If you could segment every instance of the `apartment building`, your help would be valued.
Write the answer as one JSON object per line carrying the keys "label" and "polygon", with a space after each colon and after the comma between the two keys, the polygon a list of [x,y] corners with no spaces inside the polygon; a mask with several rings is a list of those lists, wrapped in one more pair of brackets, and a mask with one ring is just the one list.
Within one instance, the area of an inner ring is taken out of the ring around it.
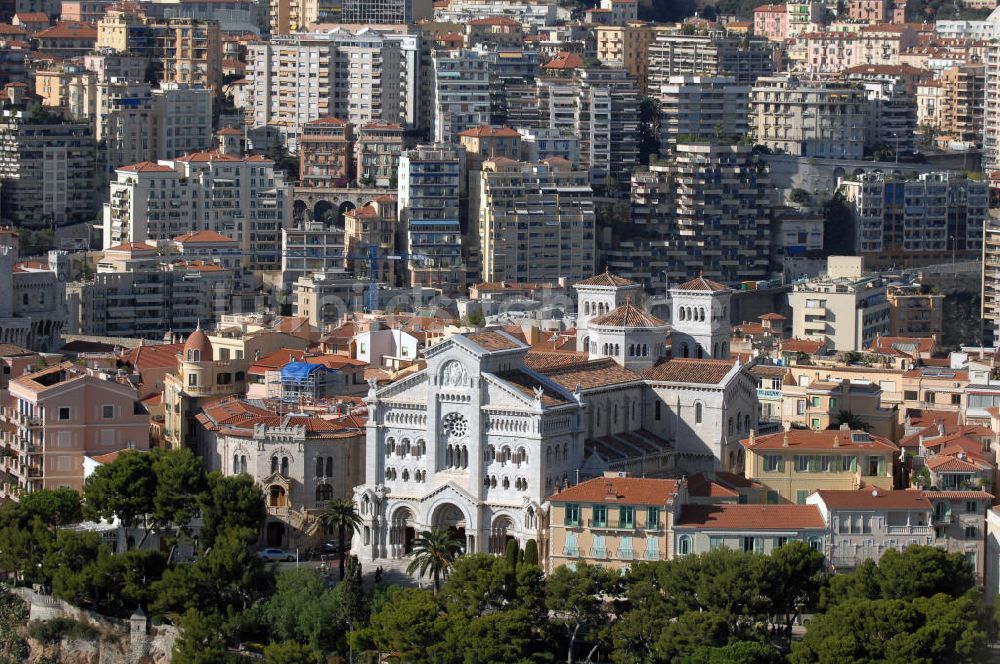
{"label": "apartment building", "polygon": [[734,77],[673,76],[666,85],[662,85],[656,97],[660,103],[660,141],[661,153],[665,154],[680,141],[685,142],[726,137],[734,141],[748,132],[747,121],[749,86],[737,84]]}
{"label": "apartment building", "polygon": [[352,125],[338,118],[328,117],[314,120],[303,125],[299,141],[299,174],[301,185],[307,187],[322,186],[345,186],[354,174],[353,161]]}
{"label": "apartment building", "polygon": [[794,429],[761,436],[752,435],[740,441],[745,454],[744,477],[764,485],[767,503],[786,503],[807,504],[807,498],[815,491],[832,489],[851,490],[867,486],[890,491],[893,487],[893,463],[900,449],[887,438],[843,427],[829,430],[810,430]]}
{"label": "apartment building", "polygon": [[978,257],[982,250],[984,224],[988,213],[988,184],[954,172],[922,173],[914,179],[887,173],[873,172],[842,180],[841,190],[855,215],[855,248],[871,269],[883,269],[892,266],[928,265]]}
{"label": "apartment building", "polygon": [[652,479],[620,476],[616,473],[585,481],[551,495],[548,499],[552,507],[549,519],[549,536],[541,552],[550,572],[562,565],[586,563],[616,569],[626,568],[637,561],[657,561],[672,558],[668,537],[687,497],[686,483],[682,480]]}
{"label": "apartment building", "polygon": [[900,154],[910,153],[915,150],[915,136],[917,124],[917,110],[915,96],[907,91],[903,83],[895,82],[865,82],[861,84],[864,90],[871,119],[869,126],[870,133],[866,140],[867,144],[891,149],[896,160]]}
{"label": "apartment building", "polygon": [[851,256],[832,256],[827,259],[826,273],[812,279],[796,283],[788,295],[792,316],[792,337],[800,339],[814,339],[825,341],[829,349],[839,351],[865,351],[877,337],[888,335],[890,331],[890,307],[886,298],[886,286],[879,276],[864,275],[864,258]]}
{"label": "apartment building", "polygon": [[436,144],[417,147],[401,154],[399,166],[399,217],[401,228],[405,228],[407,242],[409,281],[410,285],[440,288],[449,296],[464,292],[466,280],[465,263],[462,250],[462,231],[459,219],[463,171],[463,150],[458,146]]}
{"label": "apartment building", "polygon": [[983,171],[988,173],[1000,169],[1000,43],[994,41],[987,44],[984,51],[984,84],[982,166]]}
{"label": "apartment building", "polygon": [[677,145],[672,159],[649,167],[648,171],[633,173],[630,220],[620,225],[617,243],[607,254],[607,260],[613,269],[655,290],[665,288],[667,279],[672,283],[684,282],[700,275],[725,283],[767,278],[770,268],[770,213],[772,194],[766,169],[757,159],[749,146],[702,142]]}
{"label": "apartment building", "polygon": [[942,70],[939,77],[941,85],[941,106],[939,123],[934,127],[943,133],[937,138],[941,142],[956,142],[972,145],[981,143],[983,139],[986,78],[985,64],[966,63]]}
{"label": "apartment building", "polygon": [[773,150],[796,156],[850,159],[861,159],[871,124],[871,118],[864,90],[854,86],[834,82],[806,81],[791,75],[759,78],[750,92],[749,121],[750,131],[757,143],[766,145]]}
{"label": "apartment building", "polygon": [[685,34],[680,29],[658,30],[653,42],[648,46],[648,94],[656,97],[662,85],[667,84],[671,76],[684,75],[707,76],[733,76],[740,85],[753,85],[759,77],[774,73],[774,46],[764,37],[740,35],[722,30],[713,30],[692,34]]}
{"label": "apartment building", "polygon": [[573,170],[568,162],[553,159],[545,163],[525,163],[503,158],[497,158],[484,162],[478,185],[478,214],[483,280],[491,282],[525,282],[556,281],[562,277],[572,282],[581,280],[593,274],[596,260],[595,223],[593,196],[586,172]]}
{"label": "apartment building", "polygon": [[786,4],[765,4],[755,8],[753,15],[753,34],[767,38],[771,41],[782,42],[788,38],[788,12]]}
{"label": "apartment building", "polygon": [[921,284],[891,284],[887,289],[886,297],[890,307],[890,332],[892,336],[913,337],[930,337],[939,342],[942,338],[944,301],[945,295]]}
{"label": "apartment building", "polygon": [[[397,235],[399,224],[397,196],[385,195],[361,207],[345,212],[344,217],[345,243],[350,258],[349,271],[357,277],[372,277],[380,283],[395,285],[404,267],[398,257]],[[372,275],[373,263],[376,274]]]}
{"label": "apartment building", "polygon": [[318,21],[319,15],[319,3],[315,0],[270,0],[269,5],[270,34],[275,35],[282,35],[295,33]]}
{"label": "apartment building", "polygon": [[96,203],[94,174],[96,159],[96,145],[90,125],[63,121],[60,117],[48,115],[35,116],[26,111],[11,108],[0,111],[0,186],[4,192],[0,200],[0,217],[24,228],[49,228],[93,221]]}
{"label": "apartment building", "polygon": [[340,22],[351,24],[385,25],[392,24],[411,24],[418,20],[433,18],[433,9],[431,0],[344,0],[341,5],[340,12]]}
{"label": "apartment building", "polygon": [[314,273],[345,273],[346,269],[345,234],[343,229],[335,225],[328,225],[319,221],[304,220],[297,227],[282,229],[281,281],[287,294],[299,278]]}
{"label": "apartment building", "polygon": [[[204,85],[179,82],[166,82],[151,91],[153,110],[153,136],[154,152],[150,158],[159,159],[174,159],[193,152],[209,149],[213,142],[213,89]],[[134,162],[123,161],[115,166]]]}
{"label": "apartment building", "polygon": [[622,25],[599,26],[595,29],[597,44],[597,58],[606,66],[621,66],[635,79],[639,90],[646,90],[648,85],[648,49],[653,40],[654,30],[651,25],[635,22]]}
{"label": "apartment building", "polygon": [[244,257],[244,265],[253,269],[278,269],[280,265],[281,231],[292,219],[290,190],[281,171],[275,171],[274,162],[260,155],[243,157],[214,150],[189,154],[174,160],[162,160],[158,163],[142,162],[118,168],[110,185],[110,202],[104,205],[103,241],[105,249],[127,243],[164,241],[188,231],[209,230],[237,240]]}
{"label": "apartment building", "polygon": [[432,89],[434,114],[433,135],[435,143],[458,143],[461,131],[490,123],[491,114],[491,89],[488,60],[478,51],[460,49],[456,51],[435,51],[432,57],[433,65]]}
{"label": "apartment building", "polygon": [[805,373],[799,373],[794,377],[799,382],[782,385],[782,422],[784,426],[817,430],[833,428],[841,424],[840,419],[842,412],[847,411],[861,419],[866,425],[867,432],[892,440],[898,439],[901,432],[898,410],[890,405],[885,407],[882,402],[882,391],[879,383],[864,379],[812,377]]}
{"label": "apartment building", "polygon": [[74,364],[65,362],[11,379],[8,386],[9,402],[0,416],[10,432],[4,439],[4,459],[0,467],[0,491],[7,499],[16,499],[18,495],[45,489],[67,487],[83,491],[83,457],[129,449],[148,450],[150,435],[150,415],[139,402],[136,387]]}
{"label": "apartment building", "polygon": [[353,31],[340,26],[328,31],[275,36],[270,41],[251,43],[248,47],[247,79],[250,83],[248,121],[252,127],[277,126],[290,152],[297,152],[298,137],[306,123],[324,117],[336,117],[357,126],[372,123],[391,123],[413,128],[417,122],[418,71],[420,64],[419,35],[365,27]]}
{"label": "apartment building", "polygon": [[403,128],[397,124],[368,123],[357,127],[354,146],[355,179],[360,182],[374,185],[379,188],[396,188],[398,179],[397,175],[403,140]]}

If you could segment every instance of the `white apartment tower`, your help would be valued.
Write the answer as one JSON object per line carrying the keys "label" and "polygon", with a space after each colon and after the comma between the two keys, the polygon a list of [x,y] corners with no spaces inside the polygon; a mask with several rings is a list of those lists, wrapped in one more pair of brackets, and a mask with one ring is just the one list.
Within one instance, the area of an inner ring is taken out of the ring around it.
{"label": "white apartment tower", "polygon": [[460,49],[455,51],[436,51],[433,55],[433,83],[434,119],[433,134],[435,143],[458,143],[460,133],[464,130],[489,124],[491,108],[491,90],[488,59],[478,51]]}

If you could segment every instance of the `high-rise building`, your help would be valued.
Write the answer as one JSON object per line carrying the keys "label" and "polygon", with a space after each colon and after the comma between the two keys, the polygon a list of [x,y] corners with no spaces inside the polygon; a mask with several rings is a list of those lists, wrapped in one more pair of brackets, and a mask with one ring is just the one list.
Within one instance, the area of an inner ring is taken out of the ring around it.
{"label": "high-rise building", "polygon": [[482,262],[482,280],[489,282],[541,282],[559,280],[578,281],[593,274],[596,259],[594,202],[587,172],[573,170],[565,160],[553,159],[546,163],[525,163],[501,157],[484,162],[479,181],[479,228]]}
{"label": "high-rise building", "polygon": [[54,116],[34,117],[28,112],[16,109],[5,109],[0,115],[0,214],[5,222],[25,228],[42,228],[92,222],[96,209],[95,184],[96,144],[91,127],[87,124],[71,123]]}
{"label": "high-rise building", "polygon": [[466,274],[462,251],[462,230],[459,219],[463,161],[460,146],[436,145],[419,146],[401,154],[399,166],[399,210],[401,227],[406,230],[410,285],[440,288],[450,295],[456,294],[465,288]]}
{"label": "high-rise building", "polygon": [[340,22],[350,24],[368,24],[377,25],[400,24],[413,24],[416,20],[431,18],[433,14],[432,0],[343,0],[341,8]]}
{"label": "high-rise building", "polygon": [[212,146],[213,108],[213,90],[202,85],[191,85],[183,83],[162,83],[159,88],[152,90],[154,126],[154,157],[160,159],[173,159],[189,153],[208,149]]}
{"label": "high-rise building", "polygon": [[990,173],[1000,169],[1000,42],[993,41],[986,45],[984,58],[985,62],[984,85],[982,167],[984,172]]}
{"label": "high-rise building", "polygon": [[805,81],[791,75],[759,78],[750,93],[749,126],[756,143],[765,145],[773,150],[796,156],[859,159],[863,157],[866,138],[870,134],[871,116],[864,90],[852,85],[835,82]]}
{"label": "high-rise building", "polygon": [[670,283],[683,282],[700,275],[729,284],[747,280],[761,280],[769,275],[772,191],[766,169],[748,146],[706,143],[678,144],[671,159],[649,167],[648,172],[636,172],[632,177],[631,217],[628,223],[617,225],[612,231],[616,236],[613,247],[604,258],[613,270],[656,290]]}
{"label": "high-rise building", "polygon": [[488,61],[479,51],[461,49],[456,51],[435,51],[433,55],[433,88],[434,120],[433,135],[436,143],[457,143],[459,135],[464,130],[490,123],[491,113],[491,88]]}
{"label": "high-rise building", "polygon": [[272,35],[291,34],[305,28],[309,25],[318,21],[319,15],[319,3],[315,0],[270,0],[270,31]]}
{"label": "high-rise building", "polygon": [[655,96],[662,85],[666,84],[671,76],[682,75],[717,76],[734,76],[738,84],[753,85],[758,77],[771,75],[774,70],[774,45],[765,38],[728,33],[722,30],[714,30],[693,34],[685,34],[680,30],[659,31],[649,47],[648,84],[649,95]]}
{"label": "high-rise building", "polygon": [[893,150],[895,156],[901,153],[910,152],[915,149],[915,134],[917,123],[917,106],[915,96],[906,90],[903,84],[896,82],[867,82],[862,85],[868,102],[868,108],[871,118],[869,125],[870,133],[867,144],[873,146],[885,146]]}
{"label": "high-rise building", "polygon": [[747,117],[749,86],[736,84],[734,77],[671,76],[669,82],[661,87],[656,97],[660,102],[660,130],[661,152],[665,152],[679,141],[721,137],[741,137],[747,133]]}
{"label": "high-rise building", "polygon": [[917,266],[948,262],[957,258],[974,259],[979,256],[982,248],[984,222],[988,215],[988,184],[957,173],[937,172],[920,174],[915,180],[888,173],[872,172],[843,180],[841,189],[855,216],[854,250],[864,257],[870,269],[883,269],[893,266]]}
{"label": "high-rise building", "polygon": [[291,221],[291,197],[282,172],[274,170],[274,161],[259,155],[243,157],[216,151],[192,153],[176,159],[137,163],[118,168],[110,185],[110,202],[104,205],[104,248],[127,243],[164,241],[193,230],[211,230],[237,240],[244,257],[244,265],[259,270],[280,270],[281,230]]}
{"label": "high-rise building", "polygon": [[274,126],[280,130],[290,151],[296,153],[303,124],[324,117],[336,117],[358,126],[370,123],[391,123],[413,128],[417,121],[417,92],[419,61],[419,36],[402,32],[381,31],[366,27],[355,32],[339,27],[328,32],[277,36],[268,41],[249,44],[247,78],[250,82],[248,120],[251,127]]}
{"label": "high-rise building", "polygon": [[981,317],[983,321],[983,342],[993,341],[994,346],[1000,338],[1000,220],[989,217],[985,220],[982,256],[981,308]]}
{"label": "high-rise building", "polygon": [[597,40],[597,57],[604,65],[623,66],[636,81],[640,90],[647,90],[648,49],[653,40],[654,33],[651,25],[636,22],[618,26],[600,26],[595,29]]}
{"label": "high-rise building", "polygon": [[986,79],[986,65],[975,63],[965,63],[942,70],[939,79],[942,87],[940,130],[947,140],[973,145],[983,141]]}

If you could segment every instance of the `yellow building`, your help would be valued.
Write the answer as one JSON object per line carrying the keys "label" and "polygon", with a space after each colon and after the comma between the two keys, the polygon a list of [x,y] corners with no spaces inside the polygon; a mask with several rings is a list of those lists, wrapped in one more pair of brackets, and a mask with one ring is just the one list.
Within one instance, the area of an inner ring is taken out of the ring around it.
{"label": "yellow building", "polygon": [[789,377],[782,389],[783,403],[783,425],[816,430],[825,430],[839,425],[841,411],[847,411],[856,416],[867,425],[870,432],[892,440],[899,440],[900,419],[898,407],[894,405],[882,406],[881,390],[878,383],[867,379],[815,379],[802,386]]}
{"label": "yellow building", "polygon": [[888,490],[893,488],[893,464],[899,448],[886,438],[858,430],[840,429],[815,431],[797,429],[759,437],[752,435],[740,442],[746,450],[745,475],[747,479],[759,482],[767,488],[767,502],[804,504],[808,495],[816,490],[831,489],[846,490],[872,486]]}
{"label": "yellow building", "polygon": [[626,567],[636,561],[666,560],[669,556],[668,535],[686,497],[685,481],[623,477],[616,473],[609,473],[602,477],[589,480],[550,496],[549,539],[540,552],[547,562],[546,569],[550,571],[559,566],[585,563],[617,568]]}
{"label": "yellow building", "polygon": [[615,62],[620,63],[637,81],[638,89],[643,91],[647,89],[648,48],[654,37],[653,26],[640,22],[630,22],[623,26],[600,26],[596,27],[597,45],[597,58],[604,64]]}

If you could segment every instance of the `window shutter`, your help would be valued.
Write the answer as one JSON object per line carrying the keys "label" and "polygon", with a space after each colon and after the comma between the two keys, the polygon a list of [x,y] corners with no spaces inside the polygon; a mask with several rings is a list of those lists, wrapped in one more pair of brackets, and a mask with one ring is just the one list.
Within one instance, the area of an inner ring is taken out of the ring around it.
{"label": "window shutter", "polygon": [[878,472],[879,476],[884,476],[885,472],[885,456],[880,456],[878,463]]}

